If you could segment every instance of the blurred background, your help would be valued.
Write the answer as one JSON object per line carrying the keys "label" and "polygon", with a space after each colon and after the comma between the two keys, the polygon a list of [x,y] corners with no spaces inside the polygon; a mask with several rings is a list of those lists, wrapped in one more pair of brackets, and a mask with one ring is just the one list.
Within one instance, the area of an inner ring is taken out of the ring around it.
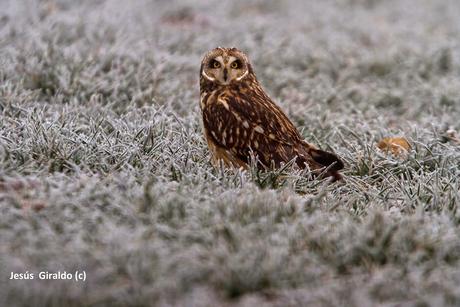
{"label": "blurred background", "polygon": [[[276,100],[288,108],[317,105],[333,110],[355,108],[364,111],[372,107],[384,112],[394,112],[411,120],[430,110],[435,111],[440,107],[455,105],[458,82],[459,63],[460,6],[457,1],[404,0],[400,1],[358,0],[294,1],[129,1],[3,1],[0,5],[1,57],[3,78],[24,77],[24,87],[32,89],[40,88],[53,94],[58,91],[63,101],[71,98],[86,100],[95,94],[105,101],[119,100],[122,104],[133,99],[139,104],[147,104],[154,100],[160,104],[172,104],[178,112],[186,112],[196,106],[198,70],[201,58],[206,51],[217,46],[236,46],[248,53],[263,84]],[[435,84],[435,88],[427,88],[426,84]]]}
{"label": "blurred background", "polygon": [[[460,0],[407,0],[237,1],[0,0],[0,280],[0,306],[302,306],[460,306],[460,209],[460,157],[458,131],[460,127]],[[262,86],[290,117],[306,139],[336,153],[346,162],[345,182],[334,186],[309,178],[309,174],[291,168],[269,172],[213,169],[202,133],[199,106],[199,66],[205,52],[217,46],[234,46],[248,53]],[[12,272],[59,271],[86,270],[87,282],[24,280],[6,280]],[[380,151],[375,144],[384,137],[404,137],[411,146],[402,157]]]}

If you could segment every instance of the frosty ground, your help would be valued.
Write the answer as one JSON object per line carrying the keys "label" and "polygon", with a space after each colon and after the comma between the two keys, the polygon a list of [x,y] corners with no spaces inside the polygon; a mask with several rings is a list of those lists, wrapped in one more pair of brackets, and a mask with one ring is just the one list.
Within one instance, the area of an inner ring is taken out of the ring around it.
{"label": "frosty ground", "polygon": [[[0,1],[0,306],[299,306],[460,306],[460,144],[451,130],[460,130],[460,3],[454,0],[216,1],[25,1]],[[204,52],[219,45],[237,47],[247,52],[265,89],[295,123],[306,140],[337,153],[346,163],[344,183],[328,184],[290,167],[270,172],[214,169],[200,128],[198,66]],[[8,280],[12,272],[67,271],[86,270],[87,281]],[[387,136],[404,136],[413,146],[407,156],[397,157],[380,152],[375,143]]]}

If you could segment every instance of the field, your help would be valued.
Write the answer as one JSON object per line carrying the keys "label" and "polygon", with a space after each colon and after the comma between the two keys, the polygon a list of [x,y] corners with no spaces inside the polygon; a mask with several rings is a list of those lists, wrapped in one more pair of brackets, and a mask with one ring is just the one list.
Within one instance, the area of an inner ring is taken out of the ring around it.
{"label": "field", "polygon": [[[446,0],[204,1],[89,1],[2,0],[0,10],[0,306],[421,306],[460,306],[460,142],[460,31],[460,2]],[[305,139],[339,155],[345,161],[344,182],[328,184],[327,180],[313,180],[308,172],[289,167],[269,172],[213,168],[201,128],[198,75],[202,55],[216,46],[236,46],[249,54],[261,84],[298,127]],[[400,156],[383,152],[375,146],[383,137],[405,137],[412,149]],[[69,272],[86,271],[86,281],[38,279],[38,272]],[[9,280],[11,272],[20,273],[34,273],[34,280]]]}

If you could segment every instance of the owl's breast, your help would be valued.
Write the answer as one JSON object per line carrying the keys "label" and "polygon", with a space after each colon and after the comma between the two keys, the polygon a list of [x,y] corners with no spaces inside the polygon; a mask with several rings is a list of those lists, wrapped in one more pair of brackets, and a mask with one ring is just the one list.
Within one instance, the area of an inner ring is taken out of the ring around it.
{"label": "owl's breast", "polygon": [[200,96],[200,106],[202,111],[204,112],[206,108],[210,106],[217,101],[217,97],[220,95],[220,91],[218,90],[214,90],[212,91],[203,91]]}

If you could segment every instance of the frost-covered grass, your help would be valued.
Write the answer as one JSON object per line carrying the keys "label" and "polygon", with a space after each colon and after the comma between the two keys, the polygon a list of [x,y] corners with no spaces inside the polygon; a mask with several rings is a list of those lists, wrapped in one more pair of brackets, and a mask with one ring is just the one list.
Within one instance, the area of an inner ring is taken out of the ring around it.
{"label": "frost-covered grass", "polygon": [[[447,129],[460,130],[460,4],[457,0],[197,1],[28,1],[2,0],[0,6],[0,306],[299,306],[428,306],[460,306],[460,143],[446,134]],[[326,181],[309,180],[309,174],[288,168],[264,174],[255,169],[245,172],[213,168],[200,127],[198,69],[203,53],[217,45],[239,47],[250,55],[261,83],[297,125],[306,139],[338,154],[346,162],[345,183],[328,185]],[[86,270],[87,281],[8,280],[11,272],[67,271]],[[377,142],[387,136],[405,136],[413,147],[406,157],[388,156],[375,147]]]}

